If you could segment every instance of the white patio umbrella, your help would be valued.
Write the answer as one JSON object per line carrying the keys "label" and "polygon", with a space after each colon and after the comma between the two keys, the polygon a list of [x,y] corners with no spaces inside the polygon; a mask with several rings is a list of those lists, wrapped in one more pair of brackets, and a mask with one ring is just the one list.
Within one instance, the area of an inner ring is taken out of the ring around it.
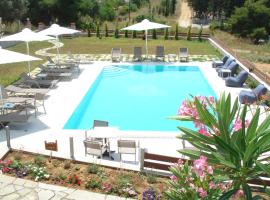
{"label": "white patio umbrella", "polygon": [[[50,27],[39,32],[39,34],[44,35],[55,36],[58,41],[59,41],[59,36],[62,35],[69,35],[77,33],[81,32],[80,31],[64,27],[62,27],[57,24],[52,24]],[[59,49],[57,45],[58,61],[59,59]]]}
{"label": "white patio umbrella", "polygon": [[[42,60],[39,58],[35,57],[19,53],[3,49],[0,46],[0,64],[4,64],[20,62],[31,61],[38,60]],[[2,95],[1,86],[0,88],[0,100],[3,104],[2,99]]]}
{"label": "white patio umbrella", "polygon": [[146,35],[145,39],[146,43],[146,55],[148,58],[148,41],[147,37],[148,33],[148,30],[155,29],[167,28],[171,27],[163,24],[162,24],[151,22],[147,19],[142,20],[140,23],[139,23],[126,27],[120,30],[128,30],[141,31],[145,31],[145,35]]}
{"label": "white patio umbrella", "polygon": [[[27,53],[29,56],[29,42],[36,41],[42,41],[51,40],[55,39],[55,38],[47,36],[44,36],[30,30],[31,29],[26,28],[21,31],[21,32],[5,37],[0,39],[0,41],[22,41],[26,43]],[[29,73],[30,75],[31,68],[30,61],[28,61],[28,67]]]}

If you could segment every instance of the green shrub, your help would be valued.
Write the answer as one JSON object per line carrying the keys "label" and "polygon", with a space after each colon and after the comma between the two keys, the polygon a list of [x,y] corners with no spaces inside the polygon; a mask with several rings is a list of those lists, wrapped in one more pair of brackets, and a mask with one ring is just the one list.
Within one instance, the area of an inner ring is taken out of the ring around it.
{"label": "green shrub", "polygon": [[100,189],[102,184],[100,180],[99,180],[92,179],[88,181],[85,186],[86,189],[94,189],[99,188]]}
{"label": "green shrub", "polygon": [[259,28],[254,29],[250,35],[251,38],[254,39],[254,43],[257,44],[258,44],[260,39],[266,40],[268,38],[268,34],[265,28],[263,27]]}
{"label": "green shrub", "polygon": [[[128,30],[125,30],[125,38],[128,38]],[[128,22],[126,26],[127,28],[128,24]]]}
{"label": "green shrub", "polygon": [[36,155],[38,156],[35,156],[34,161],[34,163],[40,167],[44,165],[46,161],[45,160],[44,156],[40,155]]}
{"label": "green shrub", "polygon": [[70,169],[71,167],[71,161],[67,160],[65,160],[64,163],[64,169]]}
{"label": "green shrub", "polygon": [[117,178],[117,187],[120,188],[124,188],[130,185],[131,183],[132,185],[132,178],[131,176],[127,174],[121,173]]}
{"label": "green shrub", "polygon": [[93,174],[98,174],[101,170],[99,165],[95,164],[90,164],[87,169],[88,173]]}
{"label": "green shrub", "polygon": [[259,83],[257,83],[259,82],[254,79],[249,77],[248,78],[245,83],[246,83],[249,88],[253,89],[257,87]]}
{"label": "green shrub", "polygon": [[157,177],[154,175],[151,174],[147,175],[147,181],[149,184],[153,184],[157,183]]}
{"label": "green shrub", "polygon": [[98,22],[96,25],[96,37],[99,38],[100,36],[100,26]]}

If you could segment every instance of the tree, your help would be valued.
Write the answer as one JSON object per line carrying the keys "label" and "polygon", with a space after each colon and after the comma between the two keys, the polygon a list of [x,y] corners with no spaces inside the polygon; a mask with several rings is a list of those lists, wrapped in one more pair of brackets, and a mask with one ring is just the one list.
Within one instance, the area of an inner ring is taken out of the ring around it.
{"label": "tree", "polygon": [[115,32],[114,31],[114,36],[115,38],[119,38],[119,32],[118,25],[116,25]]}
{"label": "tree", "polygon": [[114,7],[114,2],[109,0],[104,0],[101,4],[99,10],[99,16],[102,21],[110,21],[114,20],[115,16],[116,18],[116,13]]}
{"label": "tree", "polygon": [[91,30],[93,30],[95,28],[93,19],[88,15],[84,16],[81,16],[79,19],[79,20],[81,24],[83,29],[88,31],[87,32],[88,37],[91,37]]}
{"label": "tree", "polygon": [[100,25],[98,21],[96,24],[96,37],[99,38],[100,38]]}
{"label": "tree", "polygon": [[169,32],[167,27],[164,31],[164,39],[167,40],[168,40],[169,36]]}
{"label": "tree", "polygon": [[231,28],[231,32],[242,37],[251,37],[261,35],[264,31],[261,30],[266,30],[266,34],[270,34],[270,23],[265,23],[270,21],[270,8],[268,7],[267,6],[267,2],[262,0],[257,1],[253,0],[250,0],[245,3],[244,7],[238,8],[236,8],[235,13],[230,17],[229,22]]}
{"label": "tree", "polygon": [[109,35],[108,31],[108,27],[106,23],[105,26],[105,37],[108,37]]}
{"label": "tree", "polygon": [[82,14],[83,15],[88,15],[94,19],[96,19],[98,17],[99,13],[99,6],[100,8],[98,1],[96,0],[81,0],[78,2],[80,11]]}
{"label": "tree", "polygon": [[137,38],[137,33],[134,29],[132,32],[132,38]]}
{"label": "tree", "polygon": [[0,3],[0,16],[4,22],[12,22],[16,20],[21,20],[23,16],[27,13],[29,4],[28,0],[1,0]]}
{"label": "tree", "polygon": [[177,22],[175,29],[175,40],[179,40],[179,24]]}
{"label": "tree", "polygon": [[198,33],[198,39],[201,43],[202,40],[202,37],[203,27],[201,24],[201,26]]}
{"label": "tree", "polygon": [[188,29],[187,36],[187,40],[189,40],[190,42],[191,38],[191,32],[192,26],[189,26]]}
{"label": "tree", "polygon": [[157,39],[157,36],[156,29],[153,29],[152,32],[152,39]]}

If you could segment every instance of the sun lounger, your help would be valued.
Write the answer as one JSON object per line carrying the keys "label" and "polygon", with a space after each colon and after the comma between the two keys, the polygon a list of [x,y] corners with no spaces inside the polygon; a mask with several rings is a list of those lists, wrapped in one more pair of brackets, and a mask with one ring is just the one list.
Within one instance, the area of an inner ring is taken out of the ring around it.
{"label": "sun lounger", "polygon": [[256,87],[256,88],[251,91],[246,91],[242,90],[239,95],[239,99],[240,103],[245,104],[251,104],[255,103],[255,102],[260,100],[261,96],[266,94],[267,90],[267,88],[262,84],[261,84]]}
{"label": "sun lounger", "polygon": [[228,67],[218,68],[217,73],[218,71],[218,75],[224,78],[224,77],[233,76],[235,75],[239,66],[235,61],[232,61],[229,65]]}
{"label": "sun lounger", "polygon": [[136,61],[141,61],[142,59],[142,47],[134,47],[134,51],[133,60]]}
{"label": "sun lounger", "polygon": [[33,99],[28,97],[27,98],[25,97],[9,96],[6,89],[1,85],[0,84],[1,94],[2,99],[0,99],[3,102],[8,102],[16,104],[22,104],[24,105],[28,103]]}
{"label": "sun lounger", "polygon": [[67,73],[69,72],[64,73],[54,72],[43,72],[39,74],[37,74],[37,77],[41,77],[46,80],[56,80],[71,79],[72,77],[72,73]]}
{"label": "sun lounger", "polygon": [[179,48],[179,60],[180,62],[184,59],[187,63],[188,61],[188,48]]}
{"label": "sun lounger", "polygon": [[37,88],[51,88],[55,87],[58,81],[56,80],[48,80],[34,79],[29,76],[25,73],[22,73],[21,75],[21,79],[19,83],[20,84],[26,85],[30,87]]}
{"label": "sun lounger", "polygon": [[221,68],[226,68],[233,62],[235,62],[235,59],[231,57],[229,57],[226,61],[224,65],[219,65],[216,67],[216,71],[217,71]]}
{"label": "sun lounger", "polygon": [[38,93],[43,94],[47,94],[49,91],[49,89],[29,88],[23,88],[12,85],[10,85],[5,88],[8,92],[10,92],[14,94],[18,93],[18,94],[22,95],[26,94],[24,95],[29,95]]}
{"label": "sun lounger", "polygon": [[213,61],[212,64],[213,69],[214,68],[224,65],[229,57],[230,56],[226,55],[221,59],[223,60],[217,61]]}
{"label": "sun lounger", "polygon": [[242,87],[246,80],[247,80],[248,76],[248,72],[247,72],[243,70],[244,71],[242,71],[235,77],[228,77],[225,81],[225,85],[229,87]]}
{"label": "sun lounger", "polygon": [[162,59],[160,60],[165,61],[165,59],[164,46],[157,46],[156,49],[156,60]]}
{"label": "sun lounger", "polygon": [[111,58],[112,62],[120,62],[121,60],[121,48],[112,48],[111,54]]}
{"label": "sun lounger", "polygon": [[4,123],[24,123],[28,122],[28,120],[30,116],[30,115],[27,114],[27,112],[24,114],[21,113],[21,111],[18,111],[9,113],[1,115],[0,116],[0,124],[3,128],[4,127]]}

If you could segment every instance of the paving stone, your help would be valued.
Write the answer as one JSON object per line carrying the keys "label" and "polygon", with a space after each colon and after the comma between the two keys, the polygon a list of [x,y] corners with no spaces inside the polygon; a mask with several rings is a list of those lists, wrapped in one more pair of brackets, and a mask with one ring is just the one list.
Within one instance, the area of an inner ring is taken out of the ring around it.
{"label": "paving stone", "polygon": [[16,191],[23,189],[24,187],[20,185],[15,185],[13,184]]}
{"label": "paving stone", "polygon": [[38,193],[39,200],[48,200],[55,196],[55,193],[53,191],[49,190],[42,190],[39,192]]}
{"label": "paving stone", "polygon": [[21,186],[25,184],[25,180],[20,178],[16,178],[18,179],[14,180],[13,184],[17,185],[21,185]]}
{"label": "paving stone", "polygon": [[11,193],[15,192],[15,189],[13,185],[7,185],[7,186],[0,189],[0,193],[2,196],[7,195]]}
{"label": "paving stone", "polygon": [[13,193],[11,194],[10,194],[1,198],[3,200],[15,200],[20,198],[20,195],[16,194],[17,193]]}
{"label": "paving stone", "polygon": [[38,197],[37,193],[34,191],[31,192],[25,196],[20,199],[21,200],[39,200]]}
{"label": "paving stone", "polygon": [[39,183],[38,186],[39,188],[47,190],[62,191],[66,191],[67,189],[67,188],[62,186],[52,185],[41,183]]}
{"label": "paving stone", "polygon": [[29,188],[25,188],[16,192],[18,193],[18,194],[22,196],[24,196],[31,192],[33,190]]}
{"label": "paving stone", "polygon": [[55,192],[55,196],[49,200],[61,200],[68,195],[68,194],[61,192]]}
{"label": "paving stone", "polygon": [[12,181],[16,181],[14,180],[17,178],[3,175],[0,175],[0,182],[8,184],[14,182]]}
{"label": "paving stone", "polygon": [[38,185],[38,183],[33,181],[27,180],[25,180],[24,188],[25,187],[32,188],[36,188]]}
{"label": "paving stone", "polygon": [[66,197],[66,198],[70,198],[76,200],[93,200],[91,199],[96,200],[105,200],[106,196],[102,194],[93,193],[86,191],[80,190],[76,190],[76,191]]}

